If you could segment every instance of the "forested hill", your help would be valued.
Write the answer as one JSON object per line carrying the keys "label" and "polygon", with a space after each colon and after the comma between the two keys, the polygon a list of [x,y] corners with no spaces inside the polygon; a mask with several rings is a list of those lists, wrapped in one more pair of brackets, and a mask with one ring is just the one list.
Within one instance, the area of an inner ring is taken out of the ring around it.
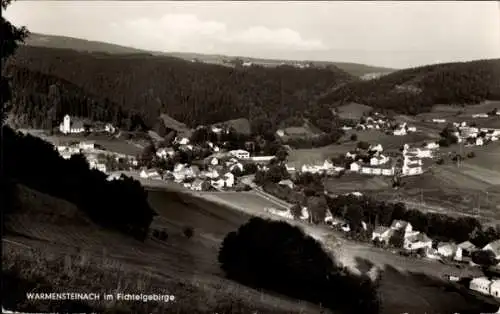
{"label": "forested hill", "polygon": [[[125,113],[137,112],[142,118],[146,125],[151,126],[161,113],[165,113],[191,127],[239,118],[248,118],[252,121],[264,121],[273,125],[295,117],[306,118],[315,116],[319,109],[316,98],[323,92],[343,83],[358,80],[352,76],[337,68],[319,69],[315,68],[299,69],[289,66],[270,68],[256,66],[240,68],[233,68],[185,61],[178,58],[130,54],[126,55],[115,55],[100,53],[87,53],[70,50],[23,46],[7,64],[6,71],[11,75],[27,75],[35,82],[13,84],[14,92],[19,94],[21,89],[24,97],[41,97],[54,78],[61,81],[70,95],[83,94],[75,104],[65,108],[72,114],[81,113],[80,104],[88,97],[96,100],[101,108],[110,108],[111,103]],[[33,106],[38,107],[26,110],[42,114],[52,108],[54,101],[48,99],[36,105],[28,102],[26,107]],[[116,109],[105,109],[104,117],[116,116]],[[93,109],[89,108],[87,114],[92,114]]]}
{"label": "forested hill", "polygon": [[500,100],[500,59],[492,59],[467,62],[439,64],[398,71],[374,80],[364,81],[359,81],[343,85],[320,99],[320,104],[340,104],[344,102],[356,102],[376,108],[392,110],[402,113],[414,114],[427,111],[435,104],[468,104],[477,103],[486,99],[493,100]]}
{"label": "forested hill", "polygon": [[[29,46],[40,47],[70,49],[85,52],[100,52],[112,54],[142,54],[159,55],[176,57],[190,61],[194,59],[203,62],[212,64],[227,65],[231,64],[231,61],[238,59],[251,62],[255,64],[271,67],[277,66],[284,62],[287,63],[294,63],[298,61],[255,58],[245,57],[233,57],[222,55],[180,52],[166,52],[150,51],[108,43],[88,40],[64,36],[48,35],[45,34],[31,33],[24,43]],[[320,67],[324,67],[333,65],[350,74],[359,77],[367,74],[376,73],[381,73],[385,74],[395,71],[392,69],[356,63],[340,62],[318,61],[312,61],[313,65]]]}

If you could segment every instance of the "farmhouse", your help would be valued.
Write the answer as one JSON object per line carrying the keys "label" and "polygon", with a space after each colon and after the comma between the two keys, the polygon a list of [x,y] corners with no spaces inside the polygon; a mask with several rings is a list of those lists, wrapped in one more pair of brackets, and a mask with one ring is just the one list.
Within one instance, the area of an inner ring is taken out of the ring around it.
{"label": "farmhouse", "polygon": [[204,180],[200,179],[196,179],[192,182],[191,187],[191,189],[197,191],[206,191],[210,189],[210,183]]}
{"label": "farmhouse", "polygon": [[75,118],[73,121],[69,115],[65,115],[62,122],[59,127],[61,133],[66,134],[70,133],[72,134],[79,133],[83,133],[85,130],[83,121]]}
{"label": "farmhouse", "polygon": [[439,144],[435,142],[430,142],[432,143],[427,143],[425,146],[425,148],[430,149],[436,149],[440,147],[440,145]]}
{"label": "farmhouse", "polygon": [[411,223],[401,220],[394,220],[391,225],[390,228],[394,230],[399,230],[403,231],[404,235],[405,239],[406,238],[412,235],[418,234],[418,232],[413,231],[413,229]]}
{"label": "farmhouse", "polygon": [[248,159],[256,163],[268,163],[276,156],[253,156]]}

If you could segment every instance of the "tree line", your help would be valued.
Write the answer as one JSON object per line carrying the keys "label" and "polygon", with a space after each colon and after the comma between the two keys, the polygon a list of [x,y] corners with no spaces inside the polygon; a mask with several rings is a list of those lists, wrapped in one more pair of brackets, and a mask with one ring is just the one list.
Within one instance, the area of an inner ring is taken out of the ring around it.
{"label": "tree line", "polygon": [[428,111],[436,104],[451,104],[462,105],[479,103],[484,100],[500,100],[500,59],[440,64],[407,69],[395,72],[374,80],[353,82],[343,85],[323,97],[319,102],[326,104],[357,102],[379,109],[391,110],[399,113],[414,114]]}
{"label": "tree line", "polygon": [[[55,105],[48,98],[48,86],[53,85],[53,79],[58,80],[62,94],[69,98],[74,97],[72,101],[61,101],[70,105],[62,106],[62,110],[71,115],[92,115],[98,119],[120,124],[120,111],[127,117],[137,114],[145,125],[151,129],[160,113],[165,112],[175,119],[193,127],[244,117],[249,119],[255,132],[275,130],[294,117],[301,119],[320,117],[321,106],[316,106],[315,99],[323,92],[339,84],[357,79],[335,67],[298,69],[290,66],[271,68],[253,66],[240,69],[201,63],[194,63],[172,57],[139,55],[111,55],[100,53],[79,52],[70,50],[23,46],[7,64],[6,73],[21,81],[30,79],[34,82],[14,84],[14,92],[34,98],[36,94],[43,99],[37,107],[47,107],[46,112]],[[33,106],[29,101],[19,112],[24,114],[26,106]],[[94,106],[103,110],[93,110]]]}
{"label": "tree line", "polygon": [[16,208],[15,204],[16,200],[15,184],[19,183],[36,190],[68,201],[74,204],[94,221],[102,226],[114,229],[141,240],[145,239],[148,233],[150,223],[156,214],[149,205],[147,201],[147,193],[137,180],[124,176],[119,180],[107,181],[107,175],[97,170],[91,170],[85,157],[80,154],[74,155],[68,160],[63,159],[51,144],[33,136],[21,134],[4,125],[2,129],[3,171],[3,182],[10,192],[7,196],[5,212],[11,213]]}

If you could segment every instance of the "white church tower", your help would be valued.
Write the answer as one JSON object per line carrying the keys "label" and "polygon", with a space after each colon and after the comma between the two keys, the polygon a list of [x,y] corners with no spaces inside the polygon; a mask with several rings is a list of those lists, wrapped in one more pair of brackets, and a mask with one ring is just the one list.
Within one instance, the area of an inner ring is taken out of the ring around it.
{"label": "white church tower", "polygon": [[65,115],[64,118],[63,123],[60,124],[60,131],[65,134],[70,133],[71,129],[71,119],[69,115]]}

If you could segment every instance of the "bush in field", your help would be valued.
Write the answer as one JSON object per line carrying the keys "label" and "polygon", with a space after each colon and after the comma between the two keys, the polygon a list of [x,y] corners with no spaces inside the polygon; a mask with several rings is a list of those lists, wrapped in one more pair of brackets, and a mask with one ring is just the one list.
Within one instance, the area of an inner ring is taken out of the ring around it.
{"label": "bush in field", "polygon": [[193,237],[194,235],[194,229],[191,227],[185,227],[183,230],[183,234],[189,239]]}
{"label": "bush in field", "polygon": [[224,240],[220,249],[218,259],[222,269],[226,273],[227,277],[253,287],[270,290],[296,298],[316,303],[331,309],[346,313],[379,313],[379,302],[374,284],[366,277],[359,277],[352,274],[333,260],[316,240],[304,234],[302,230],[286,223],[267,220],[259,218],[252,218],[249,222],[239,228],[238,231],[229,233]]}

